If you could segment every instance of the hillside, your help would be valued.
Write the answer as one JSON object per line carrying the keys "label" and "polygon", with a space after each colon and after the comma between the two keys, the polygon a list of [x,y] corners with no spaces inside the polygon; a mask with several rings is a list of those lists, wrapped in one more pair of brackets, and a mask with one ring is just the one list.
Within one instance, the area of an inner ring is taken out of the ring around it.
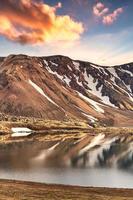
{"label": "hillside", "polygon": [[72,119],[87,120],[89,124],[97,123],[109,126],[132,126],[133,122],[133,63],[131,63],[119,66],[109,67],[100,66],[87,62],[79,61],[75,61],[67,57],[61,56],[39,57],[32,57],[24,55],[12,55],[0,59],[0,112],[9,115],[40,118],[54,120],[70,120]]}

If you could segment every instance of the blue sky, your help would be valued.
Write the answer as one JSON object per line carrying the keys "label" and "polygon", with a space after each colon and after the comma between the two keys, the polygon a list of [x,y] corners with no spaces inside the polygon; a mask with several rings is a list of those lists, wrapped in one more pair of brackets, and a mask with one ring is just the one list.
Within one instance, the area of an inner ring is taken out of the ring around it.
{"label": "blue sky", "polygon": [[[133,0],[103,0],[99,1],[95,0],[52,0],[39,1],[35,0],[19,0],[21,1],[15,0],[12,4],[9,0],[5,0],[4,3],[0,3],[0,21],[1,25],[0,30],[0,55],[5,56],[9,54],[17,54],[21,53],[25,54],[41,56],[59,54],[66,55],[75,59],[79,59],[93,62],[98,64],[107,65],[112,65],[125,63],[133,61],[133,21],[132,23],[133,15]],[[36,13],[37,9],[41,11]]]}

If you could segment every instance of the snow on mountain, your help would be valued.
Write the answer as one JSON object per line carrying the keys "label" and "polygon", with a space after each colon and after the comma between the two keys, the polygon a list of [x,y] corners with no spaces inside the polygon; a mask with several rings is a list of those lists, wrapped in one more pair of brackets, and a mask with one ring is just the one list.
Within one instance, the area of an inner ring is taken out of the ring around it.
{"label": "snow on mountain", "polygon": [[[104,67],[81,61],[74,61],[68,58],[57,56],[54,57],[49,57],[47,58],[47,62],[52,59],[58,66],[58,68],[54,67],[53,65],[49,65],[49,66],[52,71],[48,71],[52,74],[54,70],[54,74],[68,85],[73,89],[88,97],[89,98],[93,99],[92,96],[97,98],[99,102],[112,107],[123,109],[125,108],[131,110],[133,109],[133,72],[131,67],[132,63],[127,65],[126,69],[125,65],[121,66],[109,67]],[[64,59],[64,63],[62,65],[62,63],[63,58]],[[122,98],[119,97],[122,95]]]}
{"label": "snow on mountain", "polygon": [[133,124],[133,63],[131,63],[119,66],[110,67],[99,66],[88,62],[76,61],[64,56],[36,57],[32,57],[24,55],[11,55],[2,59],[0,66],[0,112],[18,116],[37,117],[46,119],[65,120],[75,119],[86,120],[90,123],[94,123],[98,122],[102,124],[110,125],[129,124]]}
{"label": "snow on mountain", "polygon": [[35,89],[36,90],[42,95],[46,98],[49,100],[47,101],[51,101],[50,102],[58,107],[59,107],[56,103],[47,96],[42,89],[33,82],[30,80],[29,81],[29,82]]}

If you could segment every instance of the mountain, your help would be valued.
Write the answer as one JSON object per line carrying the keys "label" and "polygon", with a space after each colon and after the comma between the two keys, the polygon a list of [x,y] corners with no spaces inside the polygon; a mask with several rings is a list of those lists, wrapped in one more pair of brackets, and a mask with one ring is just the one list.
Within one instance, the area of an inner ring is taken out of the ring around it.
{"label": "mountain", "polygon": [[74,119],[87,120],[89,124],[98,123],[110,126],[131,126],[133,123],[133,63],[112,67],[104,66],[100,66],[87,62],[73,60],[68,57],[63,56],[37,57],[32,57],[25,55],[11,55],[5,58],[0,58],[0,112],[6,114],[18,116],[35,117],[47,119],[66,120]]}

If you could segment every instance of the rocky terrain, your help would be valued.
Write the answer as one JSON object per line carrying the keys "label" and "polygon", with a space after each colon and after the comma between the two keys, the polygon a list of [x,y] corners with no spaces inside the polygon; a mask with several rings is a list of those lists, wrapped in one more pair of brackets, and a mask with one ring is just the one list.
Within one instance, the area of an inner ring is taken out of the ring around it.
{"label": "rocky terrain", "polygon": [[[133,101],[132,96],[133,98],[133,63],[122,65],[123,66],[105,67],[99,66],[88,62],[78,61],[74,61],[69,58],[61,56],[54,56],[52,57],[47,57],[45,63],[50,73],[54,74],[73,89],[86,96],[96,96],[99,101],[107,105],[113,106],[114,107],[115,106],[121,109],[126,109],[133,110],[133,105],[131,101]],[[88,94],[88,92],[90,93],[92,94]]]}
{"label": "rocky terrain", "polygon": [[79,61],[75,61],[67,57],[62,56],[40,57],[32,57],[24,55],[12,55],[0,59],[0,108],[1,116],[6,114],[6,115],[42,118],[48,120],[61,120],[65,121],[74,120],[86,120],[91,125],[95,123],[106,126],[132,126],[133,122],[133,63],[131,63],[119,66],[109,67],[98,66],[88,62]]}

